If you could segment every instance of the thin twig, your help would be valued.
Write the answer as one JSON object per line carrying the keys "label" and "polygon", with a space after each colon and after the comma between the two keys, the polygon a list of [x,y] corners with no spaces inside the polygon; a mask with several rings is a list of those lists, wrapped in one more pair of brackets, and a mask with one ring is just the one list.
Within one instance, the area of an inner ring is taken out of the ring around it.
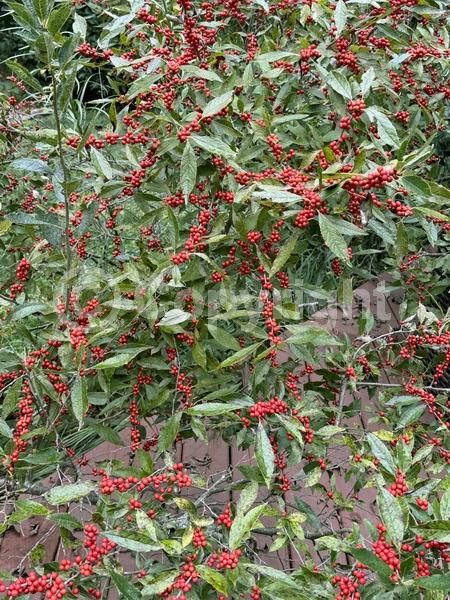
{"label": "thin twig", "polygon": [[203,502],[208,496],[214,493],[217,493],[216,489],[220,483],[221,483],[230,477],[231,475],[227,472],[214,482],[209,489],[208,489],[202,494],[198,497],[194,503],[197,506]]}
{"label": "thin twig", "polygon": [[56,130],[57,134],[58,152],[59,159],[63,175],[63,180],[62,184],[64,201],[65,225],[65,242],[67,258],[66,259],[66,278],[65,311],[67,315],[69,308],[69,302],[71,289],[68,282],[72,261],[72,251],[70,243],[70,236],[69,232],[70,226],[70,206],[67,194],[67,188],[69,180],[69,172],[64,157],[62,137],[61,121],[58,107],[57,88],[56,78],[52,67],[50,65],[50,72],[52,84],[52,101]]}
{"label": "thin twig", "polygon": [[[321,537],[334,534],[333,530],[325,530],[314,533],[310,533],[306,532],[304,534],[305,539],[310,540],[315,540]],[[256,534],[271,536],[277,535],[279,532],[278,528],[262,527],[263,528],[258,528],[251,530]],[[344,529],[340,531],[345,531]]]}
{"label": "thin twig", "polygon": [[6,301],[17,305],[19,303],[13,299],[9,297],[2,294],[0,294],[0,298]]}
{"label": "thin twig", "polygon": [[[394,388],[400,388],[404,385],[400,383],[398,384],[391,383],[371,382],[357,382],[356,385],[360,387],[371,387]],[[432,386],[421,386],[421,389],[447,393],[450,392],[450,388],[444,388]]]}

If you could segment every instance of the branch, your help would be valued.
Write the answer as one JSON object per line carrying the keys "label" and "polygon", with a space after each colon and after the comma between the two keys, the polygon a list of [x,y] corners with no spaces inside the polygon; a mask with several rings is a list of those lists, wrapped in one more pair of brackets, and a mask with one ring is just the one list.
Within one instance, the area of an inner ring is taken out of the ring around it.
{"label": "branch", "polygon": [[4,295],[5,294],[0,294],[0,298],[6,301],[17,305],[18,303],[14,299],[10,298],[9,297]]}
{"label": "branch", "polygon": [[63,191],[64,201],[65,223],[65,241],[67,257],[66,262],[66,285],[65,312],[68,313],[69,301],[71,288],[68,282],[72,261],[72,252],[69,233],[70,223],[70,209],[69,200],[67,196],[67,187],[69,180],[69,172],[64,157],[62,138],[61,121],[58,107],[57,88],[57,84],[54,72],[50,64],[50,72],[52,84],[52,100],[53,110],[57,134],[58,152],[59,159],[63,175]]}
{"label": "branch", "polygon": [[[305,539],[310,540],[315,540],[321,537],[329,535],[333,535],[336,533],[331,530],[326,530],[313,533],[309,533],[305,532],[304,535]],[[269,536],[273,536],[279,533],[279,531],[277,528],[264,527],[258,528],[251,530],[256,534],[266,535]],[[343,531],[345,530],[340,530]]]}
{"label": "branch", "polygon": [[[394,388],[400,388],[404,385],[400,383],[398,384],[385,383],[377,382],[357,382],[356,385],[360,387],[371,387]],[[432,386],[421,386],[421,389],[430,390],[440,392],[446,392],[446,393],[450,392],[450,388],[444,388]]]}
{"label": "branch", "polygon": [[223,476],[216,480],[209,489],[208,489],[195,500],[194,504],[197,506],[206,499],[210,495],[215,493],[219,493],[219,489],[216,489],[218,485],[230,477],[230,473],[225,473]]}

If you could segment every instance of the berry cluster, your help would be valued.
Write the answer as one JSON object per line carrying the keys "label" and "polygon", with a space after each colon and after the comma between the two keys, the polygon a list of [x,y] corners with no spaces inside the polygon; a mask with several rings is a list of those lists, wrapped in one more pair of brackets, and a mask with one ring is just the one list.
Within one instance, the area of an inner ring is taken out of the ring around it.
{"label": "berry cluster", "polygon": [[100,490],[102,494],[111,495],[116,491],[123,493],[135,487],[138,493],[142,493],[150,487],[154,490],[153,498],[163,503],[166,495],[172,494],[176,491],[186,487],[190,487],[192,483],[191,479],[184,470],[183,464],[175,463],[170,471],[159,473],[156,475],[147,476],[140,479],[136,477],[132,476],[125,478],[120,477],[116,478],[108,476],[103,470],[97,470],[97,473],[103,476],[100,485]]}
{"label": "berry cluster", "polygon": [[31,264],[28,259],[24,258],[22,258],[18,264],[16,270],[16,278],[20,281],[27,281],[29,277],[30,274]]}
{"label": "berry cluster", "polygon": [[193,545],[197,548],[203,548],[207,546],[207,540],[205,535],[201,529],[198,528],[194,530],[193,535]]}
{"label": "berry cluster", "polygon": [[338,575],[334,576],[332,580],[332,585],[339,585],[339,593],[336,597],[336,600],[359,600],[361,594],[358,590],[360,586],[367,583],[366,573],[362,570],[368,568],[361,563],[357,563],[358,568],[353,571],[351,577]]}
{"label": "berry cluster", "polygon": [[239,562],[239,557],[241,556],[241,552],[239,549],[234,551],[224,550],[218,554],[213,552],[208,559],[208,566],[217,568],[219,570],[233,570],[238,566]]}
{"label": "berry cluster", "polygon": [[395,482],[390,486],[389,485],[388,491],[394,496],[402,496],[406,494],[408,490],[405,474],[398,470]]}
{"label": "berry cluster", "polygon": [[34,411],[33,407],[34,399],[29,381],[24,380],[21,392],[22,396],[18,406],[19,417],[16,422],[15,428],[13,434],[13,440],[14,446],[11,454],[4,459],[4,462],[11,473],[14,469],[14,465],[19,459],[21,454],[23,454],[28,447],[28,441],[24,437],[29,433]]}
{"label": "berry cluster", "polygon": [[231,506],[232,505],[228,504],[227,505],[224,510],[218,517],[216,521],[217,524],[219,525],[223,524],[227,529],[230,529],[232,525]]}
{"label": "berry cluster", "polygon": [[379,539],[372,544],[373,552],[382,560],[394,571],[398,571],[400,567],[400,560],[394,548],[387,542],[385,538],[386,528],[382,524],[378,524],[377,527],[379,534]]}
{"label": "berry cluster", "polygon": [[275,396],[266,401],[260,401],[256,403],[251,407],[249,412],[250,416],[254,418],[263,419],[270,415],[279,414],[285,414],[288,412],[289,408],[285,401],[282,400]]}
{"label": "berry cluster", "polygon": [[279,141],[279,137],[275,134],[269,134],[271,135],[267,136],[266,140],[271,149],[273,155],[276,161],[280,161],[282,155],[283,149]]}

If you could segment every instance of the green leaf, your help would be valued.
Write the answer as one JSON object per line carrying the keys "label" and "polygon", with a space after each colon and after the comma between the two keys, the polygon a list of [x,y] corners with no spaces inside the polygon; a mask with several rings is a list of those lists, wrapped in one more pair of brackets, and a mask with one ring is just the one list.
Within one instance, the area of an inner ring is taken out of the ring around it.
{"label": "green leaf", "polygon": [[222,156],[226,158],[234,158],[236,154],[226,143],[218,139],[207,136],[203,136],[192,134],[189,139],[193,144],[214,155]]}
{"label": "green leaf", "polygon": [[119,434],[113,428],[94,422],[90,422],[86,430],[87,431],[91,430],[102,439],[116,445],[120,446],[124,445],[122,440]]}
{"label": "green leaf", "polygon": [[396,474],[396,468],[394,463],[393,458],[389,451],[385,445],[377,436],[372,433],[367,433],[367,439],[371,448],[372,453],[374,457],[378,459],[383,467],[390,473],[395,476]]}
{"label": "green leaf", "polygon": [[407,229],[403,222],[399,221],[397,225],[397,234],[396,247],[397,255],[401,258],[407,255],[408,251],[409,244],[408,235]]}
{"label": "green leaf", "polygon": [[59,526],[71,530],[79,530],[83,528],[83,524],[71,515],[66,513],[54,513],[49,515],[48,514],[48,518],[53,521]]}
{"label": "green leaf", "polygon": [[222,83],[222,79],[220,77],[215,71],[203,69],[191,64],[188,65],[184,65],[182,68],[183,73],[187,73],[189,77],[190,76],[211,81],[216,81]]}
{"label": "green leaf", "polygon": [[362,95],[366,96],[370,90],[374,81],[375,81],[375,72],[373,67],[370,67],[367,71],[363,73],[361,80],[360,90]]}
{"label": "green leaf", "polygon": [[36,130],[28,130],[23,133],[24,137],[36,143],[41,143],[56,146],[58,142],[57,135],[57,129],[43,128]]}
{"label": "green leaf", "polygon": [[18,321],[26,317],[37,313],[41,313],[49,308],[47,305],[40,303],[29,303],[31,304],[26,304],[18,306],[14,309],[10,315],[12,321]]}
{"label": "green leaf", "polygon": [[49,0],[32,0],[32,3],[36,13],[38,17],[42,20],[46,18],[50,5],[50,4]]}
{"label": "green leaf", "polygon": [[417,404],[418,400],[417,396],[403,395],[393,396],[387,403],[386,401],[386,406],[401,406],[413,404]]}
{"label": "green leaf", "polygon": [[440,515],[442,520],[450,520],[450,488],[448,488],[443,494],[441,499],[440,502]]}
{"label": "green leaf", "polygon": [[273,449],[263,426],[261,423],[259,423],[256,437],[255,450],[255,457],[260,471],[265,481],[268,488],[270,489],[271,481],[274,471],[274,461],[275,459]]}
{"label": "green leaf", "polygon": [[182,156],[180,168],[180,186],[186,200],[187,200],[189,195],[195,187],[197,174],[197,160],[196,155],[191,145],[187,142]]}
{"label": "green leaf", "polygon": [[213,99],[209,102],[205,106],[201,115],[201,119],[215,115],[228,105],[232,101],[234,92],[233,91],[229,91]]}
{"label": "green leaf", "polygon": [[304,442],[302,434],[299,423],[295,418],[291,417],[286,417],[277,413],[276,417],[282,424],[285,429],[289,432],[302,448],[304,444]]}
{"label": "green leaf", "polygon": [[192,348],[192,356],[195,362],[201,367],[206,370],[207,362],[207,358],[205,349],[203,345],[199,342],[195,342]]}
{"label": "green leaf", "polygon": [[62,113],[65,110],[69,102],[72,98],[75,84],[77,77],[77,70],[74,66],[74,68],[65,70],[61,83],[58,88],[58,101]]}
{"label": "green leaf", "polygon": [[3,418],[0,418],[0,436],[6,437],[7,438],[12,439],[13,435],[12,431],[6,422]]}
{"label": "green leaf", "polygon": [[320,480],[322,476],[322,470],[319,468],[321,467],[317,467],[308,472],[307,476],[304,482],[305,487],[312,487],[317,484]]}
{"label": "green leaf", "polygon": [[233,412],[240,409],[245,408],[251,405],[249,401],[240,401],[238,400],[225,403],[214,403],[214,402],[203,404],[198,404],[195,406],[190,408],[185,411],[188,414],[196,416],[214,416],[228,413],[229,412]]}
{"label": "green leaf", "polygon": [[350,83],[344,75],[338,71],[333,71],[324,69],[321,65],[316,65],[317,69],[321,75],[323,80],[325,84],[330,86],[334,91],[343,97],[348,100],[352,100],[352,91]]}
{"label": "green leaf", "polygon": [[0,222],[0,236],[7,232],[10,228],[12,224],[12,221],[5,219]]}
{"label": "green leaf", "polygon": [[380,138],[381,142],[395,148],[399,147],[400,143],[396,129],[391,120],[385,114],[375,107],[369,107],[365,111],[370,120],[375,120]]}
{"label": "green leaf", "polygon": [[274,580],[279,581],[283,583],[288,586],[298,590],[299,586],[298,582],[288,575],[282,571],[268,566],[256,564],[251,564],[248,563],[241,565],[251,571],[256,572],[269,578],[269,580]]}
{"label": "green leaf", "polygon": [[196,569],[199,573],[202,579],[212,586],[216,590],[220,593],[228,595],[229,591],[228,583],[226,579],[222,574],[215,570],[205,565],[196,565]]}
{"label": "green leaf", "polygon": [[339,230],[329,218],[319,213],[318,217],[320,230],[324,241],[326,245],[332,252],[332,253],[346,264],[349,264],[349,259],[347,251],[347,243]]}
{"label": "green leaf", "polygon": [[137,510],[136,513],[136,523],[139,529],[144,530],[149,536],[151,540],[156,542],[158,541],[156,529],[154,522],[147,515],[143,510]]}
{"label": "green leaf", "polygon": [[63,230],[62,226],[58,225],[56,217],[49,215],[41,216],[41,215],[22,213],[11,213],[7,216],[13,223],[27,225],[31,225],[36,226],[40,225],[57,228]]}
{"label": "green leaf", "polygon": [[398,499],[383,488],[380,488],[377,497],[377,502],[382,521],[386,527],[388,535],[397,546],[399,546],[403,539],[405,529],[402,511]]}
{"label": "green leaf", "polygon": [[424,459],[428,457],[433,451],[433,446],[431,445],[426,445],[421,448],[419,448],[415,454],[414,454],[412,462],[413,464],[424,461]]}
{"label": "green leaf", "polygon": [[292,52],[280,51],[272,51],[261,54],[258,54],[255,60],[261,62],[261,61],[268,62],[272,62],[282,60],[290,57],[293,58],[298,58],[298,56]]}
{"label": "green leaf", "polygon": [[18,2],[7,2],[8,7],[12,10],[12,16],[16,22],[22,26],[26,30],[30,30],[31,32],[35,32],[38,25],[35,15],[31,12],[27,6]]}
{"label": "green leaf", "polygon": [[218,369],[222,369],[233,365],[240,362],[245,358],[254,352],[260,345],[260,343],[256,343],[242,349],[223,361],[219,364]]}
{"label": "green leaf", "polygon": [[180,541],[172,539],[167,539],[159,541],[164,551],[167,554],[171,556],[179,556],[183,550],[183,547]]}
{"label": "green leaf", "polygon": [[326,535],[328,536],[323,536],[315,540],[315,544],[318,549],[325,548],[337,552],[341,551],[345,551],[347,548],[346,544],[340,539],[332,535]]}
{"label": "green leaf", "polygon": [[269,5],[267,1],[265,0],[254,0],[256,4],[262,7],[267,14],[269,11]]}
{"label": "green leaf", "polygon": [[141,541],[145,540],[145,536],[139,533],[139,540],[134,539],[124,532],[122,532],[122,535],[119,535],[114,532],[104,532],[102,535],[107,538],[114,542],[119,546],[135,552],[149,552],[159,550],[161,546],[151,543],[150,538],[147,543],[147,541]]}
{"label": "green leaf", "polygon": [[229,535],[229,548],[233,550],[237,549],[242,542],[247,536],[257,525],[258,521],[265,509],[266,504],[257,506],[245,513],[238,514],[234,520]]}
{"label": "green leaf", "polygon": [[322,427],[317,431],[317,435],[322,437],[329,438],[335,435],[342,433],[346,429],[341,427],[333,425],[327,425]]}
{"label": "green leaf", "polygon": [[423,413],[425,408],[422,404],[417,406],[412,406],[403,412],[397,424],[395,429],[398,430],[403,428],[417,421]]}
{"label": "green leaf", "polygon": [[64,504],[81,499],[97,489],[97,486],[92,482],[82,482],[84,483],[79,483],[57,486],[45,493],[44,496],[49,503],[53,505],[57,505]]}
{"label": "green leaf", "polygon": [[74,15],[74,19],[72,29],[75,34],[79,33],[81,37],[83,40],[86,36],[87,30],[87,22],[85,18],[76,12]]}
{"label": "green leaf", "polygon": [[334,19],[336,27],[336,34],[339,36],[345,28],[347,20],[348,13],[346,3],[342,0],[338,0],[335,8],[334,15]]}
{"label": "green leaf", "polygon": [[111,357],[95,365],[95,368],[102,370],[102,369],[115,368],[125,365],[132,361],[140,352],[128,352],[119,354]]}
{"label": "green leaf", "polygon": [[279,253],[276,257],[269,272],[269,278],[273,277],[278,271],[280,271],[290,257],[294,250],[295,249],[300,232],[295,232],[283,245]]}
{"label": "green leaf", "polygon": [[136,453],[140,466],[143,471],[145,475],[149,475],[153,473],[154,469],[154,463],[150,454],[142,449],[138,449]]}
{"label": "green leaf", "polygon": [[85,378],[78,376],[77,377],[71,392],[71,404],[74,415],[77,420],[79,425],[78,429],[80,430],[83,424],[84,416],[88,406],[87,390],[87,386]]}
{"label": "green leaf", "polygon": [[366,549],[358,549],[354,548],[351,552],[354,557],[359,561],[372,570],[376,573],[384,578],[388,578],[392,575],[392,571],[389,566],[372,552]]}
{"label": "green leaf", "polygon": [[178,433],[182,413],[178,412],[171,416],[166,422],[164,426],[161,430],[159,434],[158,441],[158,453],[160,454],[170,448],[175,440]]}
{"label": "green leaf", "polygon": [[47,22],[47,28],[50,33],[54,34],[60,31],[72,12],[72,6],[70,2],[63,2],[59,7],[55,9],[51,12]]}
{"label": "green leaf", "polygon": [[368,233],[363,229],[346,220],[329,215],[327,217],[328,219],[342,235],[355,236],[364,236]]}
{"label": "green leaf", "polygon": [[131,583],[129,578],[122,575],[113,569],[109,569],[108,571],[115,586],[120,594],[120,598],[122,598],[125,600],[139,600],[143,597],[141,593],[133,583]]}
{"label": "green leaf", "polygon": [[91,160],[95,170],[98,175],[106,180],[110,180],[113,176],[113,172],[111,166],[102,153],[100,153],[94,146],[91,150]]}
{"label": "green leaf", "polygon": [[43,89],[41,85],[37,79],[21,64],[14,60],[7,60],[6,65],[12,70],[14,74],[26,84],[26,86],[38,92],[42,93]]}
{"label": "green leaf", "polygon": [[345,311],[349,312],[351,309],[353,298],[353,281],[351,277],[340,277],[337,288],[337,297],[338,305]]}
{"label": "green leaf", "polygon": [[221,345],[223,348],[238,351],[240,350],[240,346],[238,342],[235,337],[225,330],[214,325],[208,323],[207,328],[208,330],[219,345]]}
{"label": "green leaf", "polygon": [[255,501],[258,494],[259,486],[257,482],[250,482],[241,490],[236,508],[237,514],[244,514],[252,505]]}
{"label": "green leaf", "polygon": [[443,221],[450,222],[450,216],[444,214],[433,209],[426,207],[419,206],[415,206],[414,208],[413,206],[414,211],[424,214],[429,217],[433,219],[438,219]]}
{"label": "green leaf", "polygon": [[[50,170],[48,164],[42,160],[29,158],[23,158],[21,159],[16,159],[10,163],[10,167],[14,169],[23,170],[28,172],[37,173],[48,173]],[[32,218],[31,214],[29,218]]]}
{"label": "green leaf", "polygon": [[38,502],[33,500],[24,500],[18,499],[15,504],[15,510],[8,518],[8,525],[19,523],[33,516],[46,516],[49,512],[48,508],[44,506]]}
{"label": "green leaf", "polygon": [[446,592],[450,591],[450,572],[446,572],[448,573],[431,575],[431,576],[420,577],[414,580],[414,585],[428,590],[440,590]]}
{"label": "green leaf", "polygon": [[420,177],[415,175],[406,175],[400,178],[401,185],[403,186],[410,192],[415,196],[427,198],[430,197],[431,193],[430,187],[427,181]]}
{"label": "green leaf", "polygon": [[427,182],[432,193],[435,196],[447,199],[449,200],[450,198],[450,189],[441,185],[440,185],[434,181],[430,181],[428,182]]}
{"label": "green leaf", "polygon": [[443,542],[450,543],[450,520],[442,520],[430,521],[426,523],[423,523],[419,526],[411,526],[415,529],[417,534],[422,536],[427,540],[434,540]]}
{"label": "green leaf", "polygon": [[151,350],[151,346],[140,346],[127,349],[125,352],[121,352],[116,355],[109,358],[104,361],[95,365],[95,368],[98,369],[111,368],[121,366],[128,363],[141,353],[147,350]]}
{"label": "green leaf", "polygon": [[19,378],[12,386],[10,386],[4,395],[2,403],[1,415],[5,420],[18,406],[20,392],[21,394],[22,382]]}
{"label": "green leaf", "polygon": [[[171,242],[174,248],[178,247],[179,239],[179,223],[177,217],[174,212],[170,206],[166,206],[165,209],[168,215],[171,233]],[[169,313],[173,313],[170,310]],[[184,312],[183,310],[178,312]],[[173,310],[178,310],[177,308]]]}
{"label": "green leaf", "polygon": [[341,343],[338,338],[337,338],[325,329],[317,325],[311,325],[306,324],[298,326],[293,326],[289,327],[289,331],[293,331],[293,335],[287,338],[286,341],[288,344],[301,345],[311,344],[315,346],[321,346],[340,345]]}
{"label": "green leaf", "polygon": [[172,309],[165,313],[163,317],[159,322],[159,326],[171,326],[179,324],[191,319],[192,317],[191,313],[178,309]]}
{"label": "green leaf", "polygon": [[300,196],[289,191],[284,188],[277,186],[273,185],[259,184],[261,191],[253,191],[252,196],[257,198],[268,199],[276,203],[297,203],[301,200]]}
{"label": "green leaf", "polygon": [[129,89],[126,97],[130,100],[142,93],[149,92],[151,86],[155,83],[162,77],[162,73],[158,74],[147,74],[133,82]]}
{"label": "green leaf", "polygon": [[[175,570],[165,571],[153,579],[151,584],[147,585],[142,589],[142,593],[144,597],[149,597],[153,598],[165,591],[175,580],[178,576],[179,572]],[[147,577],[145,581],[149,581]]]}

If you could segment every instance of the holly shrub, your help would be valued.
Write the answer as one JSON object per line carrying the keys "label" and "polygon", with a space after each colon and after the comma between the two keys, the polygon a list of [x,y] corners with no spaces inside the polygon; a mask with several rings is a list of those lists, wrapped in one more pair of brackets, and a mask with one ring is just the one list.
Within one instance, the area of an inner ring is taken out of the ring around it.
{"label": "holly shrub", "polygon": [[[35,516],[58,532],[61,550],[46,563],[43,536],[22,558],[16,572],[1,572],[0,597],[167,599],[177,600],[282,599],[390,600],[396,598],[445,600],[450,587],[450,465],[449,415],[450,315],[447,309],[450,266],[449,113],[450,85],[449,14],[446,0],[141,0],[87,1],[20,0],[5,2],[16,26],[18,54],[7,59],[9,91],[1,96],[1,351],[0,355],[2,535]],[[203,466],[184,459],[180,449],[210,445],[211,461]],[[216,466],[213,448],[229,449],[235,458],[225,471]],[[387,301],[354,306],[356,287]],[[358,330],[349,336],[341,328],[356,318]],[[95,449],[108,441],[100,459]]]}

